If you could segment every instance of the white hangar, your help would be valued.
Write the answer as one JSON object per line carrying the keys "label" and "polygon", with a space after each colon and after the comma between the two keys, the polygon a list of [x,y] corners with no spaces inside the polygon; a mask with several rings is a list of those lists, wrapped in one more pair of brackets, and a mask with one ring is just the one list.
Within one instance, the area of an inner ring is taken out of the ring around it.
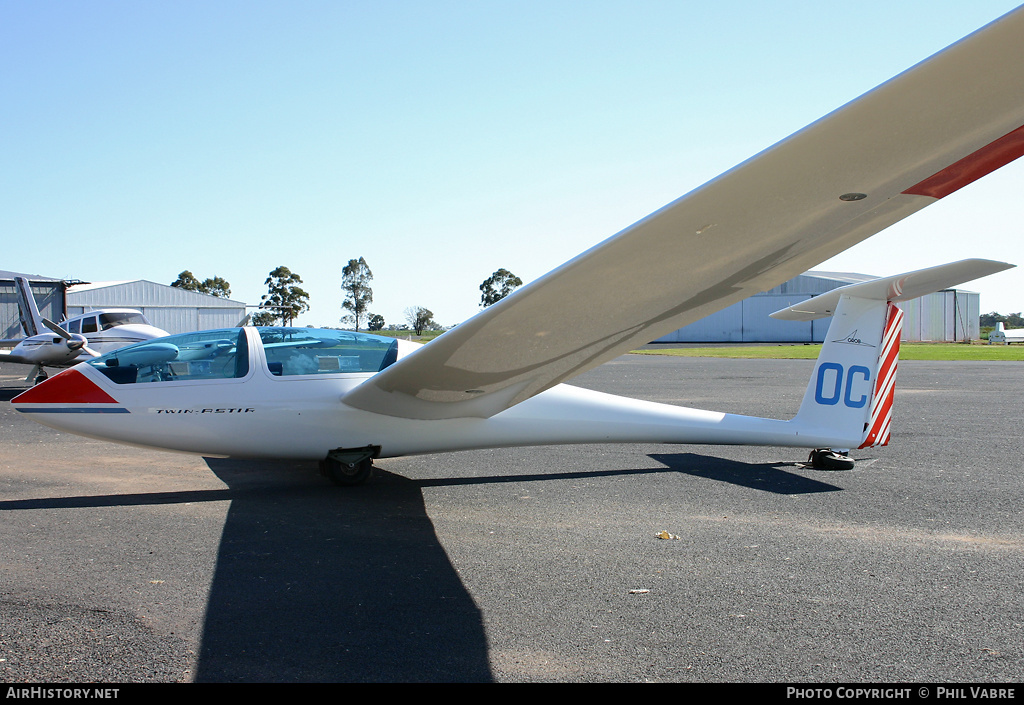
{"label": "white hangar", "polygon": [[[877,277],[860,274],[810,271],[761,294],[756,295],[654,341],[658,343],[691,342],[823,342],[832,318],[825,318],[807,322],[782,321],[770,318],[771,313],[845,285],[870,280]],[[956,289],[937,292],[915,300],[898,304],[905,314],[901,340],[909,342],[955,342],[980,338],[980,298],[978,293]]]}
{"label": "white hangar", "polygon": [[69,317],[90,310],[102,308],[131,308],[141,311],[153,325],[172,334],[238,326],[246,314],[246,303],[143,280],[100,282],[73,285],[67,289],[67,313]]}

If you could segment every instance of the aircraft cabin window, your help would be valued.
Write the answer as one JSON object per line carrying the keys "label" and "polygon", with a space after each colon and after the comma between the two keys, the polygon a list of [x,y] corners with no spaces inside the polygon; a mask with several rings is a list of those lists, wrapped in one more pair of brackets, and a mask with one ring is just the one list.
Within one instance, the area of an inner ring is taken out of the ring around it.
{"label": "aircraft cabin window", "polygon": [[244,329],[235,328],[177,335],[144,342],[119,349],[88,362],[117,384],[168,382],[240,378],[249,372],[249,351]]}
{"label": "aircraft cabin window", "polygon": [[140,313],[124,312],[108,312],[99,315],[99,320],[100,330],[106,330],[118,326],[133,324],[148,324],[148,322]]}
{"label": "aircraft cabin window", "polygon": [[81,323],[82,327],[82,333],[85,334],[90,333],[94,333],[98,331],[97,324],[97,320],[95,316],[93,316],[88,318],[82,319]]}
{"label": "aircraft cabin window", "polygon": [[80,334],[81,330],[81,320],[75,320],[70,322],[67,328],[70,333]]}
{"label": "aircraft cabin window", "polygon": [[259,328],[271,374],[275,376],[299,376],[324,374],[377,372],[397,360],[397,339],[343,330],[279,327]]}

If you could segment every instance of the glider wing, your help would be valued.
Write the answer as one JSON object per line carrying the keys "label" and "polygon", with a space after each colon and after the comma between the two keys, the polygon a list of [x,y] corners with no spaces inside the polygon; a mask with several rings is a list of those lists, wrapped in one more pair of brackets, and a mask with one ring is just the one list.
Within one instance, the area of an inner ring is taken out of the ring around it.
{"label": "glider wing", "polygon": [[369,379],[342,399],[348,405],[392,416],[425,419],[490,416],[604,362],[743,299],[784,282],[1024,154],[1024,10],[1008,14],[550,272]]}

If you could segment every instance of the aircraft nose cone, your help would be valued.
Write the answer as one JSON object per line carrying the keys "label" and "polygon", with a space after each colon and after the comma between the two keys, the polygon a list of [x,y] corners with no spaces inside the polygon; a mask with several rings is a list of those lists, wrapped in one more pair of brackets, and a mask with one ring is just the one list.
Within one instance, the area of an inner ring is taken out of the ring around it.
{"label": "aircraft nose cone", "polygon": [[60,373],[35,386],[12,399],[11,403],[16,406],[28,404],[87,404],[94,403],[109,404],[118,402],[78,370],[71,368]]}

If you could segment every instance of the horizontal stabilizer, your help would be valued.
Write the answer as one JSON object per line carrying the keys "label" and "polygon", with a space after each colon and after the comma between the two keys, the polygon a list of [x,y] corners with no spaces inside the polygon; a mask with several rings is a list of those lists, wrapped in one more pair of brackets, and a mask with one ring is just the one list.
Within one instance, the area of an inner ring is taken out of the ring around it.
{"label": "horizontal stabilizer", "polygon": [[969,259],[957,262],[841,287],[770,314],[772,318],[790,321],[808,321],[833,315],[841,297],[848,296],[871,300],[898,302],[910,300],[1014,267],[1012,264],[982,259]]}

